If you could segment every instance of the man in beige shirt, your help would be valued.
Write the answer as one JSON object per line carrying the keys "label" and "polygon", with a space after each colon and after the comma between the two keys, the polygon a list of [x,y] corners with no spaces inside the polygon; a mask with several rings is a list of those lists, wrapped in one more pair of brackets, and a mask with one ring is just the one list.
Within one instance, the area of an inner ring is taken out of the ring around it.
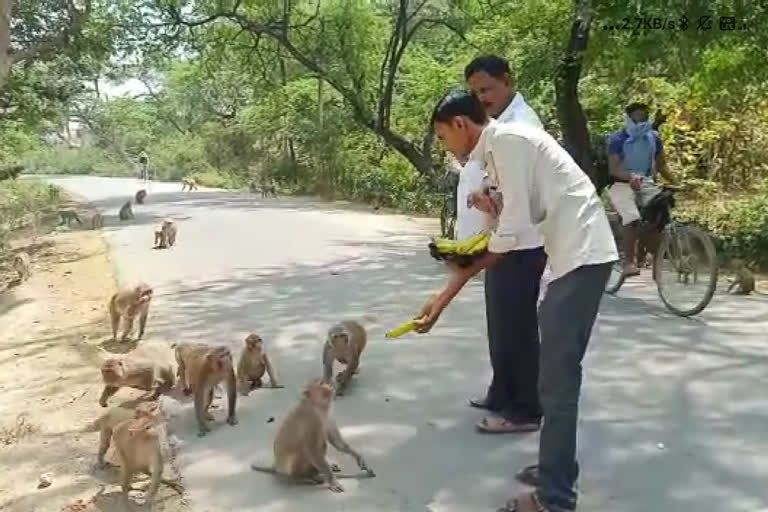
{"label": "man in beige shirt", "polygon": [[446,95],[435,108],[432,119],[436,132],[448,150],[455,154],[470,154],[469,158],[484,161],[492,185],[501,193],[503,206],[486,254],[467,268],[454,268],[452,276],[444,291],[437,297],[427,318],[419,322],[418,332],[428,332],[437,321],[441,313],[472,276],[484,269],[493,267],[503,254],[518,247],[532,226],[538,225],[552,271],[552,280],[539,310],[539,324],[541,337],[539,391],[544,418],[540,439],[538,464],[525,468],[517,478],[536,487],[536,492],[522,494],[509,501],[503,510],[522,512],[557,512],[575,510],[577,498],[575,484],[579,470],[576,458],[576,436],[582,372],[581,365],[613,262],[618,261],[618,253],[604,209],[593,184],[558,142],[541,129],[517,123],[502,124],[489,119],[481,103],[467,91],[454,91]]}

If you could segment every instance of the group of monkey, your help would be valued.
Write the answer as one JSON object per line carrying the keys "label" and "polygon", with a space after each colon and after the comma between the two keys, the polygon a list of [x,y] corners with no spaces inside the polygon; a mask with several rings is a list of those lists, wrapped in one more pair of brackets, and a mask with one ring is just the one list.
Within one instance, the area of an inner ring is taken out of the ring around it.
{"label": "group of monkey", "polygon": [[[177,368],[174,373],[172,366],[155,360],[108,358],[100,368],[104,388],[98,403],[107,408],[109,399],[123,386],[150,392],[137,403],[130,402],[111,408],[84,430],[100,431],[97,465],[104,467],[104,456],[112,442],[121,465],[121,485],[126,501],[133,475],[138,471],[152,476],[145,502],[151,507],[161,481],[178,489],[178,483],[162,478],[164,459],[159,428],[163,416],[158,398],[177,386],[185,395],[192,395],[199,436],[205,436],[210,430],[208,422],[215,420],[209,411],[214,397],[214,390],[222,383],[226,389],[228,407],[226,421],[229,425],[237,425],[236,406],[238,394],[245,396],[261,386],[265,372],[272,388],[280,388],[262,338],[256,334],[248,334],[235,368],[230,348],[194,342],[172,344]],[[360,454],[343,439],[331,413],[333,396],[342,396],[359,367],[360,359],[367,342],[367,331],[358,321],[341,321],[328,330],[322,353],[323,376],[310,381],[304,390],[300,403],[284,418],[273,443],[274,461],[272,466],[251,465],[253,470],[280,475],[302,483],[325,483],[332,492],[344,492],[337,479],[376,477]],[[154,290],[144,282],[116,292],[107,303],[114,342],[122,325],[121,342],[127,341],[132,332],[136,316],[139,320],[137,341],[143,338]],[[325,459],[328,443],[353,457],[362,473],[341,475],[339,467]],[[333,378],[333,364],[337,361],[346,367]]]}

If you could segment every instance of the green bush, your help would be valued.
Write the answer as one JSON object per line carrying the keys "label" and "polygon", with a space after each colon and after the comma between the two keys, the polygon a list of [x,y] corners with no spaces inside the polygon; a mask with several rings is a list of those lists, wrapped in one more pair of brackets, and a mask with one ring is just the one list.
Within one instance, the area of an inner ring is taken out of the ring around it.
{"label": "green bush", "polygon": [[707,230],[714,238],[722,261],[727,263],[732,258],[740,258],[759,268],[768,268],[768,187],[741,197],[682,203],[675,211],[675,215],[682,220],[693,222]]}
{"label": "green bush", "polygon": [[39,180],[24,179],[22,180],[9,180],[0,182],[0,260],[8,249],[9,238],[12,231],[29,225],[38,226],[45,213],[55,210],[58,201],[49,195],[49,185]]}

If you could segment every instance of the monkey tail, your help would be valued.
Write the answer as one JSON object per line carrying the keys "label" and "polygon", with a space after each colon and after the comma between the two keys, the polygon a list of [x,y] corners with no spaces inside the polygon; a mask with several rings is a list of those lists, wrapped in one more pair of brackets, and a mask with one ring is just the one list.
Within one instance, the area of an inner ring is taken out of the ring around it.
{"label": "monkey tail", "polygon": [[276,474],[276,471],[274,467],[260,466],[255,463],[251,463],[251,468],[252,470],[271,474]]}

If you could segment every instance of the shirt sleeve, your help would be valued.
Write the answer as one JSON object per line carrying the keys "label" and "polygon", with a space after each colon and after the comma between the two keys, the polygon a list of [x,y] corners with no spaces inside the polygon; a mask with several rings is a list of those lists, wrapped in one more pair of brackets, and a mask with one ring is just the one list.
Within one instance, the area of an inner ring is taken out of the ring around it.
{"label": "shirt sleeve", "polygon": [[608,154],[612,154],[623,155],[623,140],[621,136],[617,134],[612,134],[609,139],[608,144]]}
{"label": "shirt sleeve", "polygon": [[518,236],[521,231],[529,229],[533,225],[530,214],[530,184],[533,174],[535,162],[534,148],[528,140],[518,136],[503,134],[491,141],[490,148],[498,182],[498,191],[502,193],[503,207],[499,215],[497,227],[489,242],[488,250],[493,253],[504,253],[515,249],[518,244]]}

